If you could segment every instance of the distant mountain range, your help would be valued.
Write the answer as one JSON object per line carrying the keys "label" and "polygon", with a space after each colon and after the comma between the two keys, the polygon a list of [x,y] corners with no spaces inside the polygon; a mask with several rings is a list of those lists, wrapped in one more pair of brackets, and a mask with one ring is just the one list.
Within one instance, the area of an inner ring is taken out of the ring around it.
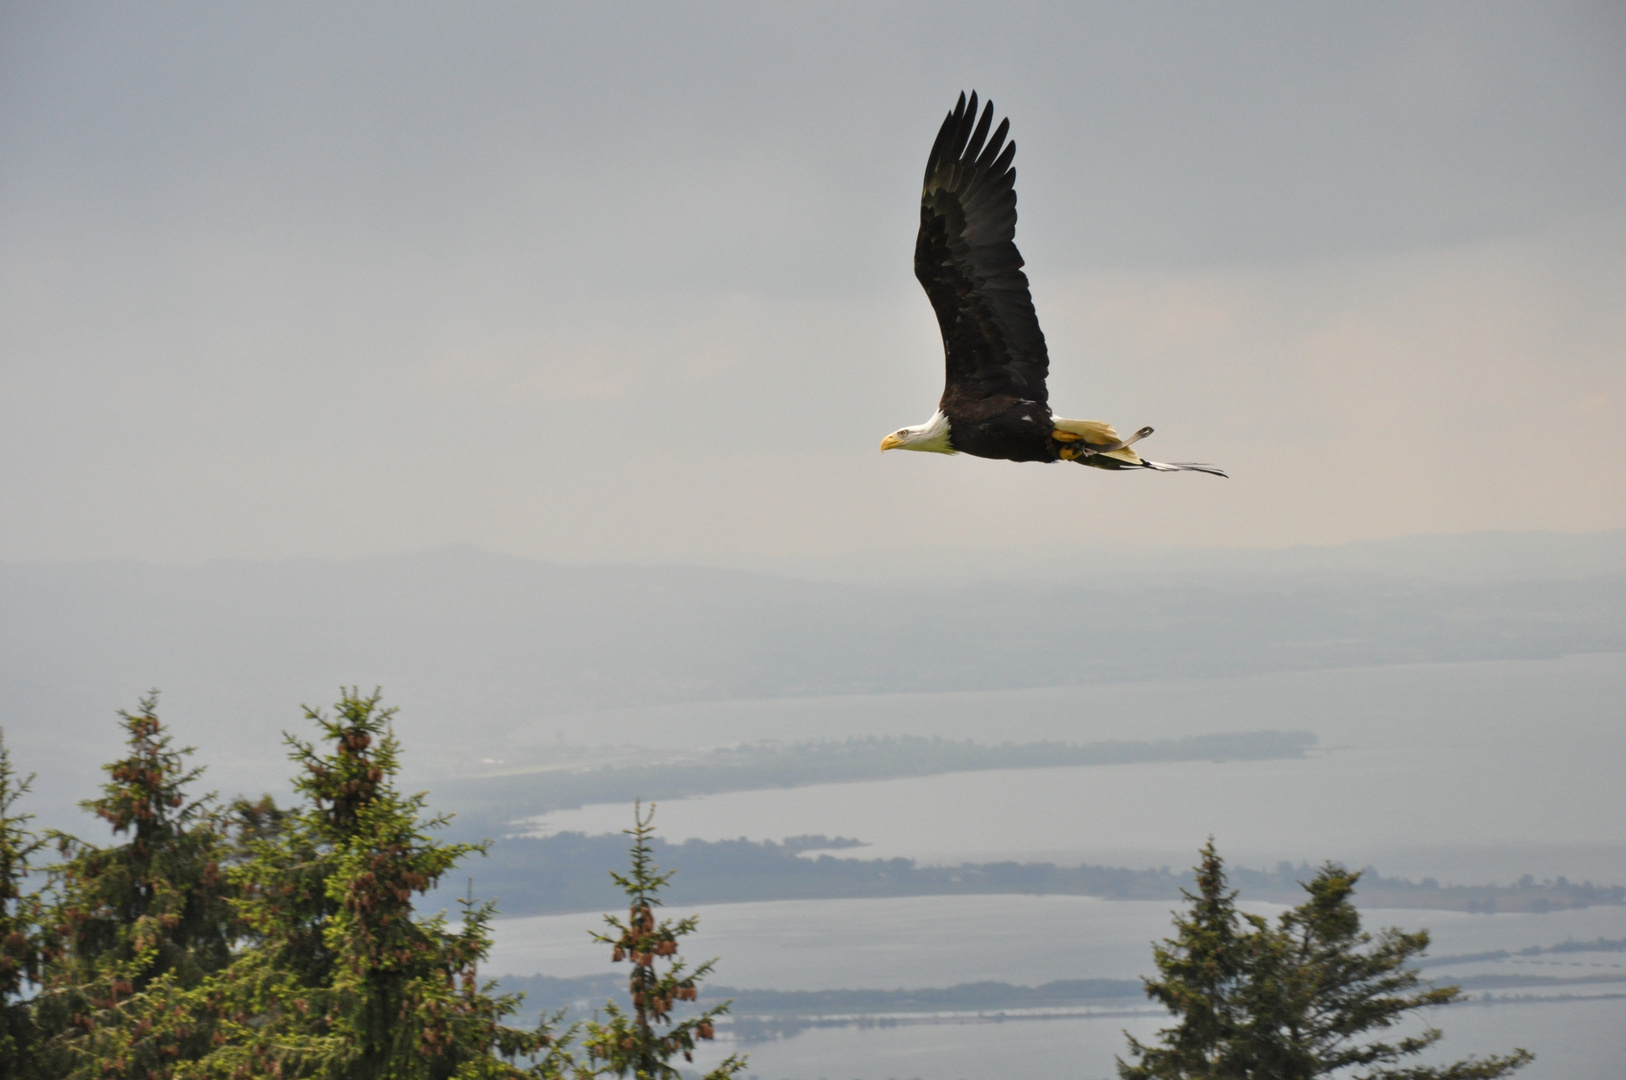
{"label": "distant mountain range", "polygon": [[879,548],[820,559],[760,557],[743,569],[809,580],[922,585],[983,580],[1115,582],[1189,582],[1239,577],[1288,577],[1310,575],[1370,575],[1467,583],[1525,580],[1577,579],[1626,574],[1626,529],[1577,534],[1541,531],[1414,535],[1328,546],[1302,545],[1273,549],[1152,547],[1131,545],[1100,537],[1064,553],[1036,557],[1031,550],[956,548]]}
{"label": "distant mountain range", "polygon": [[182,566],[116,562],[0,565],[0,718],[21,769],[40,772],[35,808],[57,819],[98,784],[96,766],[117,751],[113,712],[156,685],[181,737],[200,744],[214,784],[275,787],[286,775],[279,732],[306,727],[297,706],[331,701],[339,684],[384,685],[387,701],[400,705],[408,762],[431,775],[441,755],[458,757],[537,717],[657,703],[1048,686],[1414,662],[1523,658],[1626,649],[1626,531],[1578,536],[1519,534],[1413,538],[1344,548],[1254,552],[1080,552],[1069,575],[923,570],[896,580],[817,580],[690,566],[558,565],[461,547],[341,561],[215,562]]}

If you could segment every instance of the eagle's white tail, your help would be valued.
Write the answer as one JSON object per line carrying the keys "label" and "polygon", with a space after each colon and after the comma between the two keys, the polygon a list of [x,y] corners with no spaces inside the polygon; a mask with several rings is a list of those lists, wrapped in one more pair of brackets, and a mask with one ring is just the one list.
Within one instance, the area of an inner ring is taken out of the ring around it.
{"label": "eagle's white tail", "polygon": [[1216,466],[1208,464],[1196,463],[1167,463],[1157,462],[1146,459],[1141,459],[1141,466],[1158,471],[1194,471],[1221,477],[1228,478],[1228,474]]}
{"label": "eagle's white tail", "polygon": [[1130,447],[1153,433],[1153,427],[1143,427],[1127,438],[1120,438],[1112,425],[1097,421],[1083,421],[1052,417],[1053,439],[1065,444],[1060,454],[1063,458],[1094,467],[1111,470],[1131,468],[1143,468],[1159,471],[1194,471],[1227,478],[1224,471],[1215,466],[1201,463],[1164,463],[1143,459]]}

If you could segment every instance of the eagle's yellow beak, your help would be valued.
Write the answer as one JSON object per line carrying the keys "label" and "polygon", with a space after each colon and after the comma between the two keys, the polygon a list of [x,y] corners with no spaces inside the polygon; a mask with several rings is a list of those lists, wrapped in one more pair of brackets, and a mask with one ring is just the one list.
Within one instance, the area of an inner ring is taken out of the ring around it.
{"label": "eagle's yellow beak", "polygon": [[903,445],[903,440],[899,438],[896,434],[890,434],[881,441],[880,448],[883,452]]}

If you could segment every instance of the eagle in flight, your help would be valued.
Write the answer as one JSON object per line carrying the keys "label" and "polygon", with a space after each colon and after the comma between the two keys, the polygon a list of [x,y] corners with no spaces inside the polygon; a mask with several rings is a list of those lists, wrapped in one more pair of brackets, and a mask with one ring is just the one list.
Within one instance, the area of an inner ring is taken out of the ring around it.
{"label": "eagle in flight", "polygon": [[914,269],[936,312],[945,348],[946,383],[936,414],[924,424],[899,429],[882,440],[881,450],[903,449],[1027,462],[1073,461],[1096,468],[1202,472],[1224,477],[1224,471],[1207,464],[1157,462],[1141,458],[1131,447],[1154,431],[1146,426],[1124,439],[1106,422],[1053,417],[1047,398],[1048,355],[1014,238],[1016,221],[1014,142],[1007,143],[1008,118],[989,135],[994,113],[991,101],[979,116],[977,93],[961,97],[939,131],[926,164]]}

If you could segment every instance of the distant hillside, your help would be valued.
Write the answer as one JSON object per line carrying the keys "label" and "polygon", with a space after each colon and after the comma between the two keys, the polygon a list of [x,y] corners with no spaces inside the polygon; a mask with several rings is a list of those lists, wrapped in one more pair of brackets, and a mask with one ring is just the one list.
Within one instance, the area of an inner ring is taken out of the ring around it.
{"label": "distant hillside", "polygon": [[965,548],[879,548],[817,560],[760,558],[751,569],[805,579],[919,585],[929,585],[947,580],[1030,580],[1122,584],[1208,582],[1235,577],[1274,578],[1364,575],[1443,582],[1476,583],[1626,576],[1626,529],[1586,533],[1539,531],[1415,535],[1329,546],[1302,545],[1276,549],[1216,549],[1118,544],[1099,538],[1088,551],[1038,557],[1030,551]]}
{"label": "distant hillside", "polygon": [[437,796],[460,807],[456,830],[500,833],[512,829],[515,819],[588,804],[677,799],[699,795],[972,771],[1180,761],[1224,761],[1302,758],[1318,741],[1310,732],[1257,731],[1154,740],[1109,740],[1083,744],[1059,742],[993,744],[915,736],[858,738],[785,744],[769,742],[714,749],[686,758],[631,765],[494,772],[438,785]]}
{"label": "distant hillside", "polygon": [[[303,725],[297,705],[329,702],[340,684],[384,685],[389,702],[400,705],[409,764],[432,772],[441,758],[462,763],[515,727],[548,715],[659,703],[1050,686],[1382,664],[1538,657],[1626,649],[1626,575],[1453,581],[1348,570],[1303,572],[1304,553],[1252,554],[1249,559],[1281,562],[1281,573],[1199,576],[1172,582],[1127,573],[1120,579],[997,582],[953,577],[898,586],[804,581],[685,566],[563,566],[458,547],[349,561],[217,562],[183,567],[128,563],[0,565],[0,720],[23,768],[42,773],[35,808],[51,815],[94,792],[103,747],[112,747],[113,712],[156,685],[181,735],[203,743],[213,784],[280,786],[286,776],[279,733]],[[1609,568],[1612,534],[1602,534],[1578,565]],[[1431,559],[1448,562],[1449,542],[1427,543]]]}
{"label": "distant hillside", "polygon": [[[654,841],[656,862],[677,873],[664,895],[668,903],[688,905],[753,901],[982,894],[1081,895],[1120,899],[1176,899],[1195,884],[1189,871],[1009,862],[925,867],[908,858],[870,859],[801,854],[825,849],[815,837],[800,837],[793,843],[688,840],[681,844]],[[496,841],[489,857],[471,859],[420,905],[425,910],[455,910],[471,879],[476,897],[496,899],[503,916],[615,910],[625,903],[607,873],[625,860],[626,837],[618,832],[594,836],[564,833],[545,838],[518,837]],[[1626,902],[1626,886],[1527,879],[1508,885],[1450,885],[1386,877],[1368,869],[1356,890],[1360,906],[1468,911],[1545,911]],[[1283,864],[1270,871],[1230,867],[1231,884],[1247,899],[1299,904],[1305,896],[1299,883],[1314,875],[1311,866]],[[851,841],[826,841],[828,848],[848,847]]]}

